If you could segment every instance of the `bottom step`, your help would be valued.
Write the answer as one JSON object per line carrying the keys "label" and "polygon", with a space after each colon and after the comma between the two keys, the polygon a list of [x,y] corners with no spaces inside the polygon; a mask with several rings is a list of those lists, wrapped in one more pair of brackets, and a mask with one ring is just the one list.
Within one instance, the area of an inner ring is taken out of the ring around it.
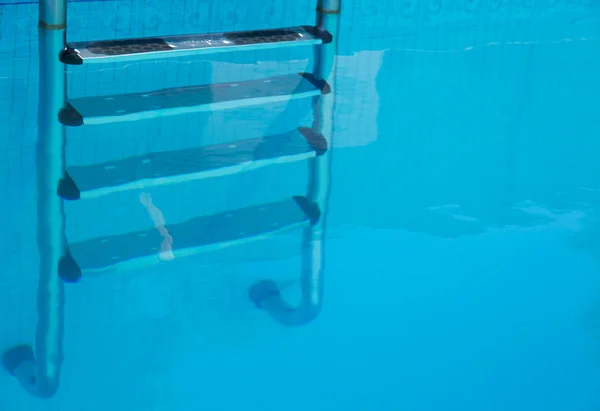
{"label": "bottom step", "polygon": [[315,224],[320,217],[320,211],[317,205],[304,197],[297,196],[292,199],[256,206],[248,207],[228,212],[195,218],[181,223],[166,226],[159,229],[155,228],[113,236],[93,239],[69,245],[71,254],[85,275],[115,269],[135,268],[174,258],[194,255],[204,251],[212,250],[263,238],[267,235],[302,224]]}

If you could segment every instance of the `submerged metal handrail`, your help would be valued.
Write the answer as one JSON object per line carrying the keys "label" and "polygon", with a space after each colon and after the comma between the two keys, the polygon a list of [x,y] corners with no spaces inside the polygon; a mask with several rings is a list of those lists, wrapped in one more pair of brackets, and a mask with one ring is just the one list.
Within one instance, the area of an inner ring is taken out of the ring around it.
{"label": "submerged metal handrail", "polygon": [[[308,324],[320,314],[323,304],[323,290],[325,263],[324,241],[330,191],[334,104],[336,88],[331,86],[331,93],[314,98],[314,118],[312,127],[315,134],[323,136],[327,142],[328,149],[324,154],[309,160],[309,182],[307,198],[313,202],[321,212],[320,218],[304,231],[301,249],[301,302],[296,308],[285,301],[277,284],[272,280],[263,280],[253,285],[249,292],[250,299],[258,308],[266,310],[277,322],[289,326],[298,326]],[[317,15],[317,28],[333,33],[333,42],[317,46],[315,60],[315,77],[325,80],[329,85],[333,86],[339,26],[339,0],[322,0],[318,2]]]}
{"label": "submerged metal handrail", "polygon": [[63,108],[66,101],[65,67],[58,60],[58,55],[65,45],[66,0],[41,0],[39,6],[40,17],[39,30],[39,59],[40,74],[38,120],[37,161],[37,243],[39,254],[39,272],[37,302],[37,321],[35,343],[35,349],[28,345],[20,345],[5,352],[2,358],[4,367],[13,375],[30,394],[43,398],[48,398],[54,395],[60,385],[60,375],[63,356],[64,311],[64,286],[59,271],[70,271],[73,261],[69,254],[65,236],[65,217],[63,201],[57,194],[59,186],[65,175],[65,129],[57,120],[58,113]]}
{"label": "submerged metal handrail", "polygon": [[341,0],[317,0],[317,12],[324,14],[332,14],[339,15],[341,8]]}

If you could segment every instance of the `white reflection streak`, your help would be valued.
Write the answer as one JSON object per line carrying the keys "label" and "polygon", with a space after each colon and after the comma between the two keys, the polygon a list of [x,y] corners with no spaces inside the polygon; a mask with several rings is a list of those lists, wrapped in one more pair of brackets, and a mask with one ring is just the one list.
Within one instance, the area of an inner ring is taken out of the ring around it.
{"label": "white reflection streak", "polygon": [[174,258],[172,248],[173,240],[165,226],[166,224],[164,217],[160,209],[153,204],[151,196],[149,193],[141,193],[139,199],[141,204],[146,208],[148,213],[160,235],[164,238],[161,243],[161,250],[158,256],[162,261],[171,260]]}
{"label": "white reflection streak", "polygon": [[542,44],[552,44],[569,43],[579,41],[593,41],[598,39],[596,38],[581,37],[579,38],[565,38],[548,42],[528,41],[512,41],[503,43],[497,42],[489,42],[482,46],[478,47],[472,46],[468,46],[458,49],[446,49],[448,50],[433,49],[400,48],[398,49],[394,48],[393,50],[398,51],[439,54],[450,53],[457,53],[479,49],[488,47],[501,46],[535,45]]}

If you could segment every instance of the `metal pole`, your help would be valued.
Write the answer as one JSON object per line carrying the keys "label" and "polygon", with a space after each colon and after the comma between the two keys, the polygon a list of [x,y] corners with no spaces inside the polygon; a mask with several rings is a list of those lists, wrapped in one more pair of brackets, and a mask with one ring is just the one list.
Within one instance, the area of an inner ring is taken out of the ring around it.
{"label": "metal pole", "polygon": [[66,29],[66,22],[67,0],[39,0],[39,26],[41,29],[52,30],[61,30]]}
{"label": "metal pole", "polygon": [[37,242],[39,254],[39,273],[37,301],[38,320],[36,330],[35,349],[28,345],[20,345],[5,352],[2,358],[4,366],[30,394],[43,398],[51,398],[59,388],[61,367],[63,358],[64,306],[64,286],[58,272],[68,270],[73,262],[68,252],[64,231],[65,227],[65,219],[63,201],[57,194],[59,183],[65,176],[65,130],[58,120],[58,114],[66,100],[66,83],[64,65],[60,62],[58,57],[65,44],[65,21],[66,1],[40,0],[39,55],[40,78],[39,93],[37,158]]}
{"label": "metal pole", "polygon": [[339,14],[341,10],[341,0],[318,0],[317,5],[317,12],[324,14]]}
{"label": "metal pole", "polygon": [[[314,133],[323,136],[327,142],[328,149],[325,153],[310,160],[309,165],[309,182],[307,198],[317,205],[321,212],[319,220],[304,231],[302,244],[301,277],[301,288],[302,298],[299,307],[293,307],[284,300],[276,283],[271,280],[263,281],[254,285],[250,291],[250,298],[258,307],[265,310],[277,321],[284,325],[295,326],[308,324],[320,314],[323,304],[323,290],[325,263],[324,241],[330,189],[334,104],[335,99],[334,74],[334,65],[337,46],[339,13],[317,12],[317,28],[327,31],[333,35],[333,42],[318,46],[316,51],[315,76],[319,79],[326,80],[332,89],[329,94],[316,97],[314,103],[314,119],[312,127]],[[330,2],[322,1],[330,6],[335,3],[339,9],[339,2]]]}
{"label": "metal pole", "polygon": [[58,271],[69,261],[65,235],[65,218],[63,200],[58,195],[58,186],[65,175],[65,151],[66,135],[64,126],[58,122],[58,114],[64,106],[66,98],[66,78],[64,66],[57,58],[65,43],[65,29],[51,31],[40,27],[40,99],[39,104],[37,156],[38,182],[38,248],[40,255],[40,265],[38,295],[38,321],[36,335],[36,353],[37,395],[48,398],[58,389],[63,355],[62,348],[64,321],[64,286]]}

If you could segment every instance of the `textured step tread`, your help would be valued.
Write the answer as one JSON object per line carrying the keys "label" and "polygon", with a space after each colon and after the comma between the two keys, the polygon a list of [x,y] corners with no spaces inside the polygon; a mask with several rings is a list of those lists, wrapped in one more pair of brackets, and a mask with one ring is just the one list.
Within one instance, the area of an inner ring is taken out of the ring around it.
{"label": "textured step tread", "polygon": [[243,172],[271,164],[298,161],[323,154],[327,149],[327,143],[323,137],[312,132],[310,128],[302,127],[287,133],[259,138],[249,139],[224,144],[181,150],[152,153],[91,165],[68,167],[68,173],[79,194],[69,197],[59,192],[63,198],[72,199],[97,197],[111,193],[152,186],[169,184]]}
{"label": "textured step tread", "polygon": [[293,197],[295,198],[278,202],[244,208],[228,212],[195,218],[181,223],[169,225],[163,228],[172,239],[168,253],[163,247],[165,239],[156,228],[113,236],[93,239],[69,245],[70,251],[84,273],[91,273],[113,268],[137,267],[158,262],[167,254],[175,258],[193,255],[206,250],[217,249],[234,244],[263,238],[263,236],[298,225],[311,222],[315,217],[306,214],[308,200],[304,197]]}
{"label": "textured step tread", "polygon": [[169,115],[243,107],[293,99],[310,97],[330,93],[330,87],[324,80],[320,80],[308,73],[299,73],[243,82],[234,82],[218,84],[173,88],[141,93],[78,98],[70,100],[68,105],[61,111],[59,118],[62,123],[69,126],[77,126],[85,124],[97,124],[139,120]]}
{"label": "textured step tread", "polygon": [[306,46],[331,42],[331,34],[311,26],[294,27],[236,32],[199,34],[127,39],[71,43],[61,52],[60,59],[63,63],[75,65],[87,63],[98,63],[112,61],[121,61],[175,57],[199,54],[204,54],[236,50],[261,49],[285,46]]}

